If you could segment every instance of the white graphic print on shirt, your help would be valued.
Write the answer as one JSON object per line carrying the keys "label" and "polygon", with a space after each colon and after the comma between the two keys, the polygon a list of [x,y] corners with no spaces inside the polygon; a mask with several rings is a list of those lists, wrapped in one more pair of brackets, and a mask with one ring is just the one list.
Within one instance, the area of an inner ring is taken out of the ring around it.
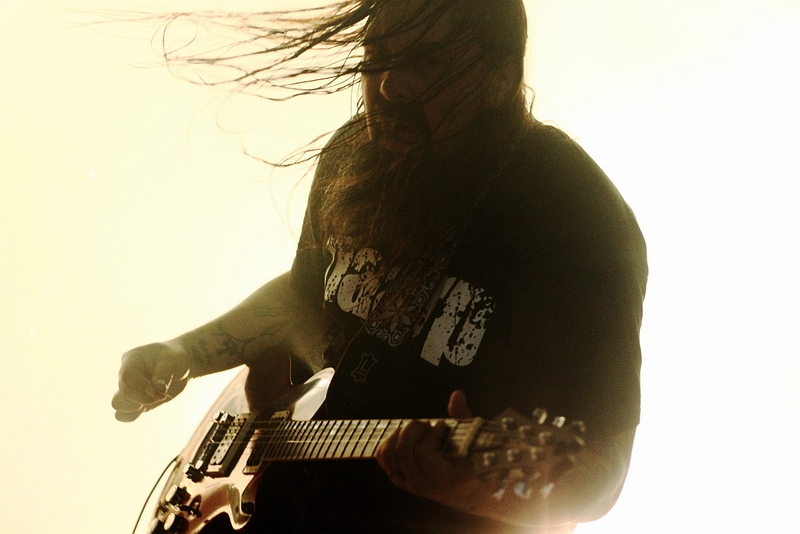
{"label": "white graphic print on shirt", "polygon": [[450,277],[446,280],[440,298],[444,300],[444,306],[441,312],[434,320],[430,329],[421,354],[422,358],[431,363],[438,366],[443,357],[456,366],[467,366],[473,361],[486,329],[486,324],[494,309],[494,300],[480,288],[476,288],[467,282]]}
{"label": "white graphic print on shirt", "polygon": [[325,299],[343,310],[369,322],[366,331],[386,341],[390,346],[399,346],[408,331],[417,336],[433,310],[437,312],[426,338],[421,354],[425,361],[438,366],[443,358],[455,366],[467,366],[473,362],[486,329],[487,322],[495,309],[494,299],[482,289],[462,280],[447,278],[436,292],[430,294],[438,298],[431,302],[417,302],[418,298],[405,305],[400,305],[405,299],[403,295],[379,314],[372,314],[389,286],[398,275],[398,270],[392,270],[383,280],[374,273],[381,259],[380,254],[373,249],[366,248],[356,252],[344,252],[338,246],[334,253],[334,260],[326,275]]}

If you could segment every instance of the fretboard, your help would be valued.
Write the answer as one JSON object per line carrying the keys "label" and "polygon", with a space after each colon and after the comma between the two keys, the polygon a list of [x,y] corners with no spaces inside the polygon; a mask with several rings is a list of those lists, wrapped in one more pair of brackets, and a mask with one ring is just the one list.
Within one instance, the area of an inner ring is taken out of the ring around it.
{"label": "fretboard", "polygon": [[[251,441],[252,447],[247,464],[250,467],[255,467],[266,461],[311,460],[373,458],[377,448],[383,439],[399,428],[411,421],[407,419],[380,419],[378,420],[327,420],[293,421],[278,420],[258,423],[253,431]],[[458,450],[458,444],[468,440],[474,429],[473,420],[463,421],[452,419],[444,419],[445,424],[449,427],[448,444]]]}

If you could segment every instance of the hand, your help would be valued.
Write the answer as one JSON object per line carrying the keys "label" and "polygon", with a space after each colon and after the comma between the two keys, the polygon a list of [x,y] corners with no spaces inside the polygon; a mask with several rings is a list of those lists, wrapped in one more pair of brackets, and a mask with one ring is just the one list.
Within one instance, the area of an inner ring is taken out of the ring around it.
{"label": "hand", "polygon": [[[446,434],[446,426],[442,421],[432,425],[421,421],[413,421],[386,438],[379,446],[376,452],[377,462],[395,485],[413,494],[428,498],[455,509],[468,512],[472,511],[478,503],[490,497],[493,492],[491,487],[477,478],[474,474],[470,463],[467,459],[447,457],[442,449],[442,441]],[[451,395],[448,407],[449,416],[453,418],[471,418],[472,414],[468,406],[463,392],[457,391]]]}
{"label": "hand", "polygon": [[123,354],[119,375],[118,390],[112,400],[112,406],[116,412],[115,416],[119,421],[128,422],[135,420],[142,413],[158,406],[172,399],[182,391],[188,382],[190,373],[189,356],[178,343],[152,343],[132,350]]}

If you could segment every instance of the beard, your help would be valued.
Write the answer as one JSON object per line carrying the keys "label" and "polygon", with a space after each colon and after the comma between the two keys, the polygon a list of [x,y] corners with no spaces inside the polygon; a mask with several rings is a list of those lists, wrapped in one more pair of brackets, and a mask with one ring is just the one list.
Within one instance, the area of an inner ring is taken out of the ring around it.
{"label": "beard", "polygon": [[453,148],[445,152],[437,149],[431,142],[417,144],[402,153],[387,150],[380,140],[368,139],[363,123],[364,117],[358,118],[346,128],[353,134],[341,136],[344,140],[331,150],[334,161],[329,170],[320,203],[320,220],[325,236],[323,243],[333,238],[355,251],[370,247],[380,253],[384,267],[418,264],[435,255],[438,250],[458,239],[502,163],[512,128],[498,118],[483,113],[455,139],[449,141]]}

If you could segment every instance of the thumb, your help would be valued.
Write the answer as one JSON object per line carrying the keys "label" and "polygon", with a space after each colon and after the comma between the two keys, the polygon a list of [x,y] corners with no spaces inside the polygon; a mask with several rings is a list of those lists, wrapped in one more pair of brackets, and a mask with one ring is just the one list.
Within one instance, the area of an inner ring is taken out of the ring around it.
{"label": "thumb", "polygon": [[188,365],[180,358],[172,357],[170,358],[159,358],[155,363],[151,380],[151,384],[158,394],[170,398],[178,394],[184,387],[188,378],[189,372]]}
{"label": "thumb", "polygon": [[450,397],[448,407],[448,413],[451,418],[461,419],[472,418],[473,416],[472,412],[468,405],[465,393],[460,390],[455,390]]}

